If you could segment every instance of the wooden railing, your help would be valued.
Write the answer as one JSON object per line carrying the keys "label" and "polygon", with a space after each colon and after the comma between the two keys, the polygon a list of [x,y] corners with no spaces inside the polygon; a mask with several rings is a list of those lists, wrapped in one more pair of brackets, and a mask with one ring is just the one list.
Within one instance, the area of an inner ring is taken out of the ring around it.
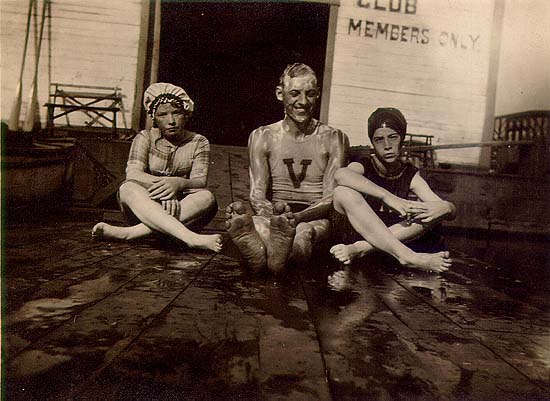
{"label": "wooden railing", "polygon": [[[542,176],[550,173],[550,164],[548,160],[550,155],[549,141],[550,131],[550,110],[540,110],[536,111],[529,111],[495,117],[493,137],[493,142],[508,142],[508,146],[493,147],[491,154],[491,169],[496,172],[533,176]],[[525,142],[533,142],[531,147]]]}

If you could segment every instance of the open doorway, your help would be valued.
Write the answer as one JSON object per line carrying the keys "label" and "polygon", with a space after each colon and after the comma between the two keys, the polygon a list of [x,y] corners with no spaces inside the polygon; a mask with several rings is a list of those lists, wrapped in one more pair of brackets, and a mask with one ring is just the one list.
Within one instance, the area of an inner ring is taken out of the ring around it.
{"label": "open doorway", "polygon": [[202,3],[162,2],[162,10],[159,73],[158,80],[182,86],[196,103],[195,113],[189,124],[189,129],[205,135],[214,144],[246,146],[249,133],[260,125],[266,125],[282,118],[283,113],[282,105],[275,99],[275,89],[280,75],[288,63],[301,62],[308,64],[316,71],[321,89],[324,69],[330,6],[325,4],[303,3]]}

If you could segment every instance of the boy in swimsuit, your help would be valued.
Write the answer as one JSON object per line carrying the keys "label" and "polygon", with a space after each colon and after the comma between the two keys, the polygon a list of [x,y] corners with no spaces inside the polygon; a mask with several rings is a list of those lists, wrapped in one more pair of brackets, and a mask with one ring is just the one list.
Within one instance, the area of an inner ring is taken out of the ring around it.
{"label": "boy in swimsuit", "polygon": [[[455,206],[450,202],[442,200],[429,186],[413,165],[402,161],[400,153],[407,126],[406,120],[399,110],[392,108],[379,108],[368,119],[368,134],[374,148],[373,154],[338,171],[335,178],[338,184],[334,194],[333,224],[337,226],[343,243],[334,246],[329,250],[341,263],[350,264],[353,259],[367,254],[377,249],[382,249],[394,256],[403,265],[428,271],[441,272],[447,270],[451,264],[448,252],[443,251],[434,253],[417,253],[403,244],[421,236],[444,219],[452,219],[455,215]],[[396,212],[383,204],[385,197],[391,194],[401,198],[407,198],[409,192],[413,192],[420,201],[407,201],[405,210]],[[381,221],[388,227],[392,235],[390,241],[382,242],[371,232],[374,219]]]}

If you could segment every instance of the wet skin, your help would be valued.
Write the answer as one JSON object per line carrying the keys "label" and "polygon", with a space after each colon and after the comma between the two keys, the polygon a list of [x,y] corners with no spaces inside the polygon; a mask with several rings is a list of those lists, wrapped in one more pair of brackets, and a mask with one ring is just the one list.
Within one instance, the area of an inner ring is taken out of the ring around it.
{"label": "wet skin", "polygon": [[[312,242],[317,238],[324,238],[328,227],[322,220],[324,214],[316,212],[326,210],[325,206],[330,206],[334,187],[334,174],[338,168],[343,166],[349,144],[346,136],[339,131],[326,126],[313,119],[313,112],[318,100],[319,93],[315,76],[311,74],[296,77],[285,77],[282,84],[276,88],[276,98],[284,104],[285,116],[283,120],[253,131],[249,139],[250,179],[250,202],[256,214],[252,220],[255,224],[255,230],[263,241],[266,248],[267,267],[274,273],[282,272],[290,256],[311,255]],[[311,204],[301,214],[300,225],[294,215],[286,210],[286,206],[276,210],[267,196],[270,182],[280,177],[282,182],[288,178],[289,170],[277,168],[278,164],[290,156],[298,162],[306,159],[313,160],[315,164],[295,187],[278,184],[279,188],[273,189],[273,198],[285,203],[296,202],[291,196],[300,197],[300,202]],[[245,218],[233,216],[227,220],[228,232],[246,260],[246,254],[255,255],[252,248],[247,242],[255,243],[256,233],[246,234],[242,232],[243,226],[233,230],[232,224]],[[303,149],[303,153],[288,155],[287,142],[296,143]],[[322,187],[322,194],[298,189],[297,188]],[[255,256],[247,264],[256,266],[259,258]],[[316,167],[320,172],[312,172]]]}
{"label": "wet skin", "polygon": [[285,115],[285,120],[289,123],[296,125],[300,130],[305,131],[301,134],[307,134],[308,127],[313,117],[313,111],[317,103],[319,96],[319,91],[317,87],[317,81],[314,75],[306,75],[292,78],[285,77],[283,87],[279,86],[276,92],[278,100],[282,101],[284,105]]}

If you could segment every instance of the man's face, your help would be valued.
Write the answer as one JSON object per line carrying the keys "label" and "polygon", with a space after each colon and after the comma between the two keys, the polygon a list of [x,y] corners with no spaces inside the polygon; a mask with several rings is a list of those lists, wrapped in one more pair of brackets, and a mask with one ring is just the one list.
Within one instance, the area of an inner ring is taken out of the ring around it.
{"label": "man's face", "polygon": [[385,128],[378,128],[374,133],[372,140],[373,147],[376,155],[380,161],[386,164],[394,163],[399,160],[401,140],[401,136],[395,131],[393,129],[384,127]]}
{"label": "man's face", "polygon": [[301,125],[310,121],[313,116],[313,112],[319,96],[319,92],[316,79],[312,74],[291,78],[286,77],[282,88],[278,86],[277,93],[278,99],[282,101],[284,105],[286,115],[298,124]]}
{"label": "man's face", "polygon": [[179,137],[187,121],[187,115],[183,109],[169,103],[160,104],[155,114],[155,122],[162,134],[164,138],[170,141]]}

